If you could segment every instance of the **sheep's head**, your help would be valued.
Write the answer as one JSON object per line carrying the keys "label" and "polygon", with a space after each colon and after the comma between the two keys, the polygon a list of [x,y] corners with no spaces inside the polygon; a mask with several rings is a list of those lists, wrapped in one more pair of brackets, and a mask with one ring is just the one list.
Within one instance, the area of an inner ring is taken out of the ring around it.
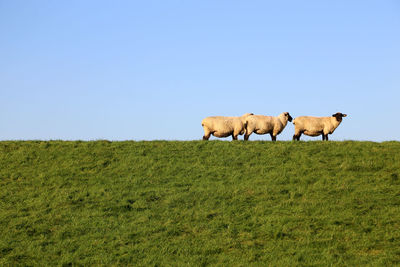
{"label": "sheep's head", "polygon": [[292,122],[292,118],[293,119],[289,113],[290,112],[284,112],[285,117],[287,117],[288,121],[291,122]]}
{"label": "sheep's head", "polygon": [[342,118],[347,116],[347,114],[343,114],[339,112],[336,113],[331,116],[334,117],[338,120],[336,121],[342,121]]}

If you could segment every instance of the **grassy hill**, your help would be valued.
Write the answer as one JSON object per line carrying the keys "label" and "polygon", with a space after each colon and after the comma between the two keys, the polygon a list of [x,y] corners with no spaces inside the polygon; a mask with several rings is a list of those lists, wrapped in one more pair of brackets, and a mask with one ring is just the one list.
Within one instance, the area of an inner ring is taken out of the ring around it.
{"label": "grassy hill", "polygon": [[263,265],[282,266],[305,265],[347,265],[351,266],[370,265],[400,265],[400,142],[373,143],[369,142],[247,142],[195,141],[183,142],[161,141],[142,142],[2,141],[0,147],[0,265],[103,265],[198,266],[212,265],[231,266]]}

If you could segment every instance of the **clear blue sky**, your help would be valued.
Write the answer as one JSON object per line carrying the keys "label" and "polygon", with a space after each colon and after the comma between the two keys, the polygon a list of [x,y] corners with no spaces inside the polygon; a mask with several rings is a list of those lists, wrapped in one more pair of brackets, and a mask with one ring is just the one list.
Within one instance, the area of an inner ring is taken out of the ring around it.
{"label": "clear blue sky", "polygon": [[[201,125],[202,118],[213,115],[239,116],[247,112],[275,116],[287,110],[294,117],[303,115],[328,116],[338,111],[349,115],[329,139],[334,140],[400,140],[400,2],[396,0],[367,1],[132,1],[38,1],[0,0],[0,140],[39,139],[94,140],[98,139],[121,140],[190,140],[201,139],[203,132]],[[293,125],[289,124],[277,140],[290,140],[294,131]],[[270,136],[252,136],[251,140],[270,140]],[[320,136],[303,140],[321,140]]]}

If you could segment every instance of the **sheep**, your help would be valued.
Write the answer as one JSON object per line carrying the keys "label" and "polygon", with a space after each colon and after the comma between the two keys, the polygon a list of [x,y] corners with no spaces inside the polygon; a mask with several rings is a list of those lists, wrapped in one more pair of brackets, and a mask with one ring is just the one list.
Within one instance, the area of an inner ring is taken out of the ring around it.
{"label": "sheep", "polygon": [[247,123],[246,132],[243,140],[248,140],[249,137],[253,132],[257,134],[261,135],[269,133],[271,137],[272,141],[276,141],[276,136],[281,133],[286,126],[288,121],[292,122],[292,118],[288,112],[282,112],[279,116],[275,117],[271,116],[257,115],[249,116],[247,119]]}
{"label": "sheep", "polygon": [[243,135],[245,131],[246,125],[246,118],[254,113],[247,113],[239,117],[233,117],[215,116],[207,117],[202,120],[202,125],[204,129],[204,133],[203,140],[208,140],[211,134],[217,137],[227,137],[232,135],[232,140],[237,140],[238,135]]}
{"label": "sheep", "polygon": [[312,136],[318,136],[322,134],[322,140],[328,141],[328,134],[332,134],[335,130],[340,124],[342,120],[342,118],[348,116],[339,112],[332,115],[332,117],[318,117],[304,116],[298,117],[293,120],[293,124],[295,125],[295,133],[292,140],[300,140],[300,136],[304,133],[305,135]]}

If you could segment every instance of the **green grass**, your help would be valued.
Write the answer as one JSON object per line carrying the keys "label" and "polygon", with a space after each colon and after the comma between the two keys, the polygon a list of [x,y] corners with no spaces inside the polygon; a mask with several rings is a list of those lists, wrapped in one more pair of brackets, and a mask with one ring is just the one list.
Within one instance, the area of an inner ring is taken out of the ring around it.
{"label": "green grass", "polygon": [[188,141],[115,142],[101,141],[87,142],[75,141],[1,141],[0,146],[0,265],[67,265],[203,266],[208,265],[231,266],[327,266],[331,265],[350,266],[391,266],[400,264],[400,142],[375,143],[371,142],[254,142]]}

